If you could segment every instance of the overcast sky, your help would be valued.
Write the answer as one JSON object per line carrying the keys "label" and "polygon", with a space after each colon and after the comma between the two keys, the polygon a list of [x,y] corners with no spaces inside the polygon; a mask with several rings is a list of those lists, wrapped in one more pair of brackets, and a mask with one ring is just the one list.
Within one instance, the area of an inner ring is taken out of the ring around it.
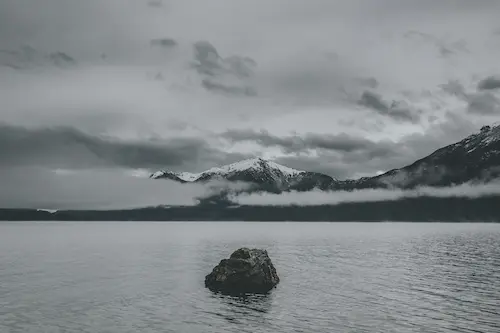
{"label": "overcast sky", "polygon": [[254,156],[271,158],[290,167],[322,172],[341,179],[374,174],[411,163],[436,149],[461,139],[487,124],[498,121],[500,113],[500,24],[498,20],[500,0],[381,0],[375,1],[341,0],[210,0],[0,0],[0,168],[39,167],[54,170],[138,169],[143,170],[166,169],[196,171]]}

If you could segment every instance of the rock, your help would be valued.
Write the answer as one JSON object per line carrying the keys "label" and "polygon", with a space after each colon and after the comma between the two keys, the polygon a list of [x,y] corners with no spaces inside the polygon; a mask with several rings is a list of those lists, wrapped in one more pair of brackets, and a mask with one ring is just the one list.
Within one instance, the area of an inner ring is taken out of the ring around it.
{"label": "rock", "polygon": [[235,294],[254,293],[263,294],[268,292],[276,286],[280,280],[266,250],[256,249],[240,248],[231,254],[230,258],[221,260],[219,264],[215,267],[212,272],[205,277],[205,286],[213,291],[229,294]]}

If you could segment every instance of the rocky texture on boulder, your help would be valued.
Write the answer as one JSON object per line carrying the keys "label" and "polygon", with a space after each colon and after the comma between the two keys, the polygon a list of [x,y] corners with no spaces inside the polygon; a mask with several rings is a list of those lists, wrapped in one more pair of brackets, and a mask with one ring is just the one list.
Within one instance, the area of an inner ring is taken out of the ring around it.
{"label": "rocky texture on boulder", "polygon": [[277,285],[280,280],[266,250],[256,249],[240,248],[231,254],[230,258],[221,260],[211,273],[206,276],[205,281],[205,286],[211,290],[229,294],[260,293],[267,293]]}

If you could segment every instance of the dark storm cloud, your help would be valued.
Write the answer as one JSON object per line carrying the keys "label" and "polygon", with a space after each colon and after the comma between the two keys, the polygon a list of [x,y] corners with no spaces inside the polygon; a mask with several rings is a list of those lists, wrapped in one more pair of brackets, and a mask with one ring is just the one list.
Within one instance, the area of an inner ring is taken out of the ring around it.
{"label": "dark storm cloud", "polygon": [[86,168],[100,166],[107,166],[142,168],[165,167],[177,167],[194,162],[201,157],[217,153],[202,140],[198,139],[182,138],[160,141],[155,140],[145,141],[126,141],[109,138],[88,135],[73,128],[66,127],[46,128],[25,128],[16,126],[0,125],[0,165],[42,165],[63,168]]}
{"label": "dark storm cloud", "polygon": [[489,92],[481,92],[483,93],[468,94],[468,112],[472,114],[489,115],[500,114],[500,101],[498,97],[496,97],[493,93]]}
{"label": "dark storm cloud", "polygon": [[150,42],[150,46],[166,48],[170,48],[174,47],[178,45],[178,42],[175,40],[171,38],[155,38],[157,39],[152,39]]}
{"label": "dark storm cloud", "polygon": [[[444,121],[441,110],[420,114],[413,107],[394,102],[387,96],[401,96],[401,90],[410,91],[417,105],[429,105],[427,98],[418,92],[432,89],[452,76],[465,80],[494,66],[499,48],[485,41],[485,30],[498,28],[498,1],[400,1],[396,0],[364,1],[320,1],[312,5],[306,1],[285,0],[248,2],[230,0],[198,1],[195,6],[186,0],[92,0],[78,1],[56,0],[0,0],[0,49],[15,50],[25,44],[46,55],[62,51],[79,62],[76,71],[57,71],[52,67],[32,74],[3,68],[0,77],[1,121],[32,126],[45,126],[58,133],[57,124],[81,129],[82,139],[68,139],[69,134],[60,134],[50,141],[42,130],[25,130],[32,143],[21,145],[16,157],[15,145],[9,146],[9,157],[4,154],[12,139],[0,132],[0,160],[78,166],[93,165],[160,166],[189,171],[199,171],[243,158],[243,154],[231,154],[215,149],[198,139],[183,139],[167,141],[126,141],[93,136],[87,133],[112,133],[117,136],[174,135],[165,123],[177,118],[215,133],[237,127],[244,116],[253,128],[265,127],[272,133],[300,128],[305,132],[339,133],[346,130],[339,121],[352,122],[352,129],[400,141],[402,131],[428,132],[427,123],[418,124],[419,117],[436,117],[436,123]],[[261,139],[263,147],[282,147],[291,153],[317,149],[320,156],[310,158],[310,167],[345,175],[374,172],[404,165],[452,140],[468,126],[405,138],[391,150],[382,145],[341,138],[307,135],[297,139],[270,135]],[[481,121],[478,113],[495,114],[496,100],[486,95],[471,95],[469,118]],[[373,112],[357,113],[355,105],[365,89],[367,93],[360,101]],[[463,87],[444,87],[467,100]],[[425,33],[416,34],[408,39],[402,38],[408,27]],[[246,94],[258,91],[258,98],[226,98]],[[385,133],[377,132],[376,122],[383,125]],[[185,131],[210,136],[189,127]],[[43,141],[55,142],[36,150]],[[159,38],[158,43],[150,47],[151,38]],[[143,79],[158,74],[157,81]],[[271,139],[280,144],[263,144]],[[390,157],[377,150],[391,151]],[[201,38],[210,42],[193,43]],[[454,102],[442,109],[456,106]],[[468,88],[470,81],[462,81]]]}
{"label": "dark storm cloud", "polygon": [[[373,175],[376,170],[384,170],[409,163],[416,154],[406,151],[406,147],[389,141],[376,142],[360,137],[351,136],[345,133],[334,135],[323,135],[310,133],[305,135],[275,136],[266,131],[238,130],[228,130],[221,136],[232,142],[253,142],[263,147],[278,147],[289,156],[279,157],[276,162],[298,169],[323,173],[339,179],[355,177],[361,173],[368,173]],[[314,150],[314,156],[309,155]]]}
{"label": "dark storm cloud", "polygon": [[[365,176],[374,176],[376,172],[384,172],[409,165],[419,159],[427,156],[436,150],[445,146],[459,141],[478,130],[472,122],[453,113],[446,113],[446,122],[431,126],[426,133],[405,135],[398,142],[386,141],[373,141],[360,137],[354,137],[346,134],[332,135],[313,135],[277,137],[264,131],[258,132],[252,131],[230,130],[222,135],[227,139],[236,142],[254,142],[265,147],[279,147],[290,155],[277,158],[277,162],[297,169],[324,173],[336,178],[341,179]],[[315,150],[315,154],[309,154],[311,150]]]}
{"label": "dark storm cloud", "polygon": [[400,106],[400,102],[393,101],[390,105],[382,99],[382,96],[376,93],[369,91],[364,91],[361,96],[358,102],[362,106],[372,109],[376,111],[381,115],[386,116],[398,121],[405,121],[414,123],[419,121],[419,117],[413,112],[404,106]]}
{"label": "dark storm cloud", "polygon": [[253,70],[257,65],[255,60],[246,56],[234,55],[224,58],[221,57],[214,45],[207,41],[199,41],[193,44],[195,67],[201,74],[213,75],[222,74],[231,74],[237,77],[248,77],[253,74]]}
{"label": "dark storm cloud", "polygon": [[299,153],[289,155],[277,158],[277,162],[297,169],[323,173],[341,180],[346,179],[358,178],[362,176],[374,176],[377,171],[387,171],[393,168],[404,166],[414,161],[414,152],[408,150],[406,146],[399,147],[395,145],[391,148],[382,143],[378,148],[374,142],[372,149],[343,152],[322,149],[318,149],[314,155],[310,155]]}
{"label": "dark storm cloud", "polygon": [[447,94],[453,95],[467,103],[466,111],[470,114],[483,115],[494,115],[500,113],[500,99],[491,90],[495,89],[496,85],[500,88],[500,80],[496,81],[495,77],[489,77],[480,81],[477,87],[480,92],[467,92],[463,84],[456,80],[450,81],[440,86]]}
{"label": "dark storm cloud", "polygon": [[389,106],[383,101],[381,96],[380,95],[373,92],[368,91],[364,91],[359,101],[360,104],[366,107],[374,109],[378,111],[383,114],[387,114],[389,111]]}
{"label": "dark storm cloud", "polygon": [[294,135],[281,137],[270,134],[268,131],[262,130],[258,132],[251,130],[228,130],[222,134],[222,137],[233,142],[255,142],[264,147],[278,147],[287,153],[296,153],[309,150],[320,149],[348,153],[358,151],[370,151],[374,154],[385,155],[389,153],[391,144],[388,142],[379,143],[379,144],[363,138],[351,136],[345,133],[334,135],[325,135],[310,133],[302,136],[298,135]]}
{"label": "dark storm cloud", "polygon": [[227,94],[231,95],[244,96],[255,96],[258,94],[254,88],[245,86],[236,86],[226,85],[222,83],[216,82],[214,80],[206,79],[202,79],[202,86],[206,89],[210,91],[218,92]]}
{"label": "dark storm cloud", "polygon": [[438,149],[461,140],[475,131],[468,123],[457,122],[457,123],[450,122],[444,125],[435,127],[426,134],[415,134],[409,135],[401,139],[398,143],[390,144],[382,144],[378,146],[374,143],[372,148],[368,150],[358,150],[350,152],[341,153],[334,151],[322,150],[318,150],[316,155],[308,156],[304,154],[299,154],[278,158],[279,162],[294,168],[299,169],[319,172],[327,174],[338,179],[357,178],[364,176],[373,176],[378,172],[386,172],[392,169],[399,168],[409,165],[419,159],[427,156]]}
{"label": "dark storm cloud", "polygon": [[206,41],[199,41],[193,44],[195,65],[194,65],[200,74],[211,75],[216,75],[215,71],[222,69],[222,60],[217,51],[215,47],[210,43]]}
{"label": "dark storm cloud", "polygon": [[453,95],[459,98],[467,98],[467,94],[465,90],[465,87],[457,80],[451,80],[446,83],[441,85],[440,84],[441,89],[447,93],[451,95]]}
{"label": "dark storm cloud", "polygon": [[215,47],[210,43],[206,41],[199,41],[193,44],[194,56],[194,62],[193,66],[203,78],[201,84],[207,90],[230,95],[249,96],[257,96],[257,89],[244,80],[254,75],[254,69],[257,64],[252,58],[236,55],[231,56],[224,58],[221,57]]}
{"label": "dark storm cloud", "polygon": [[489,90],[500,89],[500,77],[494,76],[490,76],[480,81],[477,86],[478,90]]}

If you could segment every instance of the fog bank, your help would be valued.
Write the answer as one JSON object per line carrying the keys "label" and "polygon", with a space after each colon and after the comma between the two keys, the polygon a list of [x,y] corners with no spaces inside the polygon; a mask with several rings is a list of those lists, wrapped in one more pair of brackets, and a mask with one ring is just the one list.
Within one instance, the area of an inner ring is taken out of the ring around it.
{"label": "fog bank", "polygon": [[198,199],[206,197],[226,188],[243,188],[246,184],[229,184],[222,182],[215,182],[207,184],[182,184],[167,180],[157,180],[129,175],[124,171],[105,169],[79,171],[63,170],[52,170],[29,167],[13,169],[0,169],[0,184],[0,208],[23,208],[60,210],[65,209],[125,209],[164,205],[194,205],[198,203]]}
{"label": "fog bank", "polygon": [[241,194],[230,198],[234,203],[242,205],[273,206],[286,206],[295,205],[304,206],[327,205],[335,205],[343,203],[356,202],[366,202],[393,201],[405,198],[412,198],[425,196],[441,198],[450,197],[459,197],[476,198],[493,195],[500,195],[500,182],[477,185],[465,184],[457,186],[440,188],[422,187],[414,190],[384,189],[369,189],[350,191],[344,191],[326,192],[317,190],[308,192],[291,192],[279,194],[263,193]]}

